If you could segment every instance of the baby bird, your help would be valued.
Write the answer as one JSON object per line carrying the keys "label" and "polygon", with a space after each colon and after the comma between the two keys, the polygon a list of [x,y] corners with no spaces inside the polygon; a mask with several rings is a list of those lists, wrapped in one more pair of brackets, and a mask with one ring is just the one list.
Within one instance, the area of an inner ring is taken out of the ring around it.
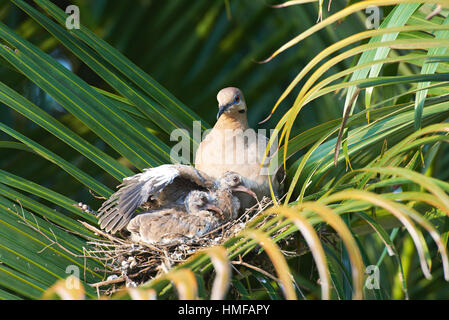
{"label": "baby bird", "polygon": [[219,202],[215,203],[211,200],[208,201],[221,209],[224,218],[235,217],[241,204],[232,204],[234,200],[231,192],[245,192],[255,196],[251,190],[240,185],[242,181],[239,177],[235,177],[231,174],[224,175],[219,179],[212,178],[191,166],[176,164],[167,164],[152,168],[146,169],[141,173],[125,178],[117,191],[107,200],[103,203],[98,212],[100,227],[108,232],[114,233],[125,228],[132,219],[140,214],[139,209],[154,212],[159,209],[163,212],[177,212],[192,213],[186,204],[188,195],[195,190],[208,193]]}
{"label": "baby bird", "polygon": [[255,193],[241,185],[242,181],[240,175],[230,172],[226,172],[217,182],[217,188],[211,191],[192,190],[185,199],[184,208],[164,208],[140,214],[131,220],[126,229],[131,232],[131,240],[138,242],[140,241],[155,244],[169,244],[182,239],[186,239],[199,238],[217,228],[221,225],[236,218],[240,207],[240,203],[237,196],[233,193],[240,192],[249,193],[251,196],[256,197]]}
{"label": "baby bird", "polygon": [[100,227],[108,232],[114,233],[125,228],[132,218],[138,214],[137,209],[142,208],[146,210],[163,208],[167,209],[171,207],[176,208],[183,207],[187,195],[193,190],[201,190],[205,191],[215,187],[216,181],[198,170],[190,166],[177,164],[167,164],[152,168],[146,169],[141,173],[123,179],[123,183],[118,186],[119,190],[103,203],[98,212]]}
{"label": "baby bird", "polygon": [[204,191],[194,190],[186,197],[184,210],[176,209],[172,208],[156,210],[141,214],[132,219],[126,229],[131,232],[131,240],[137,242],[144,242],[154,244],[169,244],[184,239],[190,239],[202,236],[220,226],[223,222],[223,211],[215,205],[216,199],[213,198],[212,194]]}
{"label": "baby bird", "polygon": [[217,200],[217,205],[223,212],[227,221],[238,218],[239,212],[241,208],[241,204],[239,198],[243,193],[247,194],[253,198],[257,201],[257,196],[255,192],[243,185],[243,180],[241,176],[237,173],[228,171],[223,174],[219,180],[218,178],[218,184],[217,188],[213,193]]}

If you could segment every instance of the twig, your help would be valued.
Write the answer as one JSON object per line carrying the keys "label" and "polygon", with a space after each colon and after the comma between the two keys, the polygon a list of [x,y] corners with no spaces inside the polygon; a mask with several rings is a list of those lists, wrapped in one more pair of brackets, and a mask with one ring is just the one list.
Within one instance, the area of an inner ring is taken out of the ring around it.
{"label": "twig", "polygon": [[118,238],[111,235],[96,228],[88,223],[84,222],[85,221],[78,220],[82,225],[91,231],[104,237],[108,239],[113,242],[123,243],[126,241],[121,240]]}
{"label": "twig", "polygon": [[[67,252],[73,256],[78,257],[82,257],[82,256],[72,252],[57,242],[57,238],[56,241],[53,240],[40,230],[38,223],[34,216],[31,212],[29,214],[33,217],[36,222],[37,227],[33,226],[25,217],[23,207],[22,210],[23,216],[15,212],[9,208],[7,209],[11,211],[12,212],[23,221],[19,221],[19,223],[22,223],[33,230],[37,232],[47,239],[50,243],[42,249],[41,249],[39,253],[54,244],[56,244],[58,247]],[[52,234],[54,235],[53,231]]]}
{"label": "twig", "polygon": [[432,19],[435,16],[439,14],[442,10],[442,8],[440,4],[438,4],[434,10],[428,15],[427,15],[425,19],[428,20]]}
{"label": "twig", "polygon": [[102,196],[96,195],[95,195],[91,189],[89,189],[89,193],[95,198],[98,199],[107,200],[107,198]]}
{"label": "twig", "polygon": [[360,94],[361,90],[360,88],[357,88],[354,93],[343,115],[343,116],[340,128],[338,134],[337,141],[334,153],[334,166],[337,166],[338,158],[341,145],[341,142],[343,133],[346,123],[348,119],[353,105],[355,101],[359,94]]}
{"label": "twig", "polygon": [[233,261],[230,263],[237,265],[242,265],[246,267],[250,268],[262,274],[279,283],[280,283],[279,279],[277,279],[277,278],[266,271],[262,269],[248,263],[243,261],[241,255],[239,255],[239,260],[237,261]]}
{"label": "twig", "polygon": [[111,284],[120,283],[126,281],[125,277],[122,276],[122,277],[117,278],[108,280],[95,283],[91,284],[89,284],[91,287],[98,288],[102,286],[103,286]]}

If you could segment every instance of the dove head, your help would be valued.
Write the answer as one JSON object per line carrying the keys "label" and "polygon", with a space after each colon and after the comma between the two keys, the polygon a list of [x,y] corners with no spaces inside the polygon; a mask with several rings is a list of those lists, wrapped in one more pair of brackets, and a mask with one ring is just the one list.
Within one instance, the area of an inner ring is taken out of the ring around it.
{"label": "dove head", "polygon": [[222,188],[226,188],[230,189],[233,193],[238,192],[243,192],[248,194],[255,198],[257,201],[257,197],[255,193],[249,188],[244,185],[242,176],[241,175],[234,172],[228,171],[223,174],[223,175],[220,179],[220,187]]}
{"label": "dove head", "polygon": [[217,97],[219,109],[217,116],[217,120],[223,115],[225,115],[234,118],[246,118],[246,109],[247,111],[245,100],[243,94],[240,89],[233,87],[228,87],[223,89],[218,92]]}
{"label": "dove head", "polygon": [[189,193],[185,200],[185,207],[188,213],[195,213],[204,210],[211,211],[222,215],[222,210],[215,205],[213,197],[207,192],[198,190],[194,190]]}

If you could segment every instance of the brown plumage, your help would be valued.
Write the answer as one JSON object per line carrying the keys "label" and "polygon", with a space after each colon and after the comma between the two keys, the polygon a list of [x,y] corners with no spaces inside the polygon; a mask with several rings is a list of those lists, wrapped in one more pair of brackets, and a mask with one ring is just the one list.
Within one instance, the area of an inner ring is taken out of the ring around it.
{"label": "brown plumage", "polygon": [[[217,97],[219,108],[216,124],[199,146],[196,153],[195,166],[197,169],[214,178],[218,178],[228,171],[232,171],[241,175],[243,179],[243,185],[253,190],[260,200],[264,196],[270,196],[269,181],[272,177],[265,172],[260,166],[262,162],[268,140],[264,135],[259,134],[248,126],[246,102],[242,93],[238,88],[230,87],[220,90]],[[279,170],[278,173],[272,181],[273,188],[276,196],[280,196],[282,192],[282,187],[280,182],[282,175]],[[248,208],[254,204],[254,200],[246,195],[239,196],[242,208]],[[269,162],[270,158],[276,151],[276,146],[273,146],[269,156],[264,162],[265,167]]]}
{"label": "brown plumage", "polygon": [[[98,212],[100,227],[108,232],[114,233],[126,227],[134,217],[139,216],[141,209],[152,212],[158,211],[158,215],[152,214],[151,216],[167,219],[166,214],[175,214],[174,217],[199,211],[189,205],[196,203],[187,201],[189,195],[194,191],[203,191],[210,197],[205,204],[213,204],[217,210],[221,210],[222,220],[228,220],[236,217],[241,203],[235,204],[233,192],[246,192],[255,197],[254,193],[241,185],[241,178],[233,173],[225,173],[221,179],[214,179],[190,166],[177,164],[173,165],[168,164],[144,170],[144,172],[124,179],[122,184],[118,186],[119,190],[103,203]],[[144,218],[138,217],[139,221]]]}
{"label": "brown plumage", "polygon": [[132,241],[153,243],[168,244],[178,240],[185,239],[199,238],[217,228],[221,225],[237,217],[240,206],[240,203],[235,194],[239,192],[246,192],[255,197],[254,193],[241,185],[241,177],[237,174],[229,172],[223,175],[218,181],[215,189],[207,191],[193,190],[186,196],[184,208],[178,207],[166,207],[140,214],[133,218],[127,226],[127,230],[131,232],[131,237]]}
{"label": "brown plumage", "polygon": [[143,209],[174,208],[179,207],[183,208],[186,196],[193,190],[206,190],[215,188],[215,180],[205,174],[190,166],[175,164],[167,164],[152,168],[146,169],[141,173],[135,175],[124,179],[122,184],[118,186],[119,190],[103,203],[98,212],[100,227],[109,232],[114,233],[126,227],[130,220],[138,214],[138,209]]}
{"label": "brown plumage", "polygon": [[140,214],[131,220],[126,229],[131,232],[131,240],[140,242],[167,244],[182,239],[200,237],[218,227],[224,220],[222,219],[223,213],[220,209],[213,204],[214,200],[209,193],[204,191],[195,190],[190,192],[186,199],[186,208],[164,208]]}

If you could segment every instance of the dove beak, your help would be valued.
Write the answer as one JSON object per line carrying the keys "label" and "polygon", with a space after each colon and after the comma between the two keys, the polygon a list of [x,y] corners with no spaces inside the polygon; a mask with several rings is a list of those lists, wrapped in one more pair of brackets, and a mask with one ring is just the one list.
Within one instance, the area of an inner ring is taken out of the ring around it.
{"label": "dove beak", "polygon": [[217,119],[218,121],[219,117],[231,107],[232,103],[227,104],[222,106],[219,106],[219,110],[217,114]]}
{"label": "dove beak", "polygon": [[221,216],[223,216],[223,211],[219,208],[216,206],[211,204],[207,204],[206,207],[207,210],[215,212]]}
{"label": "dove beak", "polygon": [[237,192],[243,192],[248,194],[255,198],[257,201],[257,195],[250,189],[242,185],[235,187],[232,188],[232,191]]}

